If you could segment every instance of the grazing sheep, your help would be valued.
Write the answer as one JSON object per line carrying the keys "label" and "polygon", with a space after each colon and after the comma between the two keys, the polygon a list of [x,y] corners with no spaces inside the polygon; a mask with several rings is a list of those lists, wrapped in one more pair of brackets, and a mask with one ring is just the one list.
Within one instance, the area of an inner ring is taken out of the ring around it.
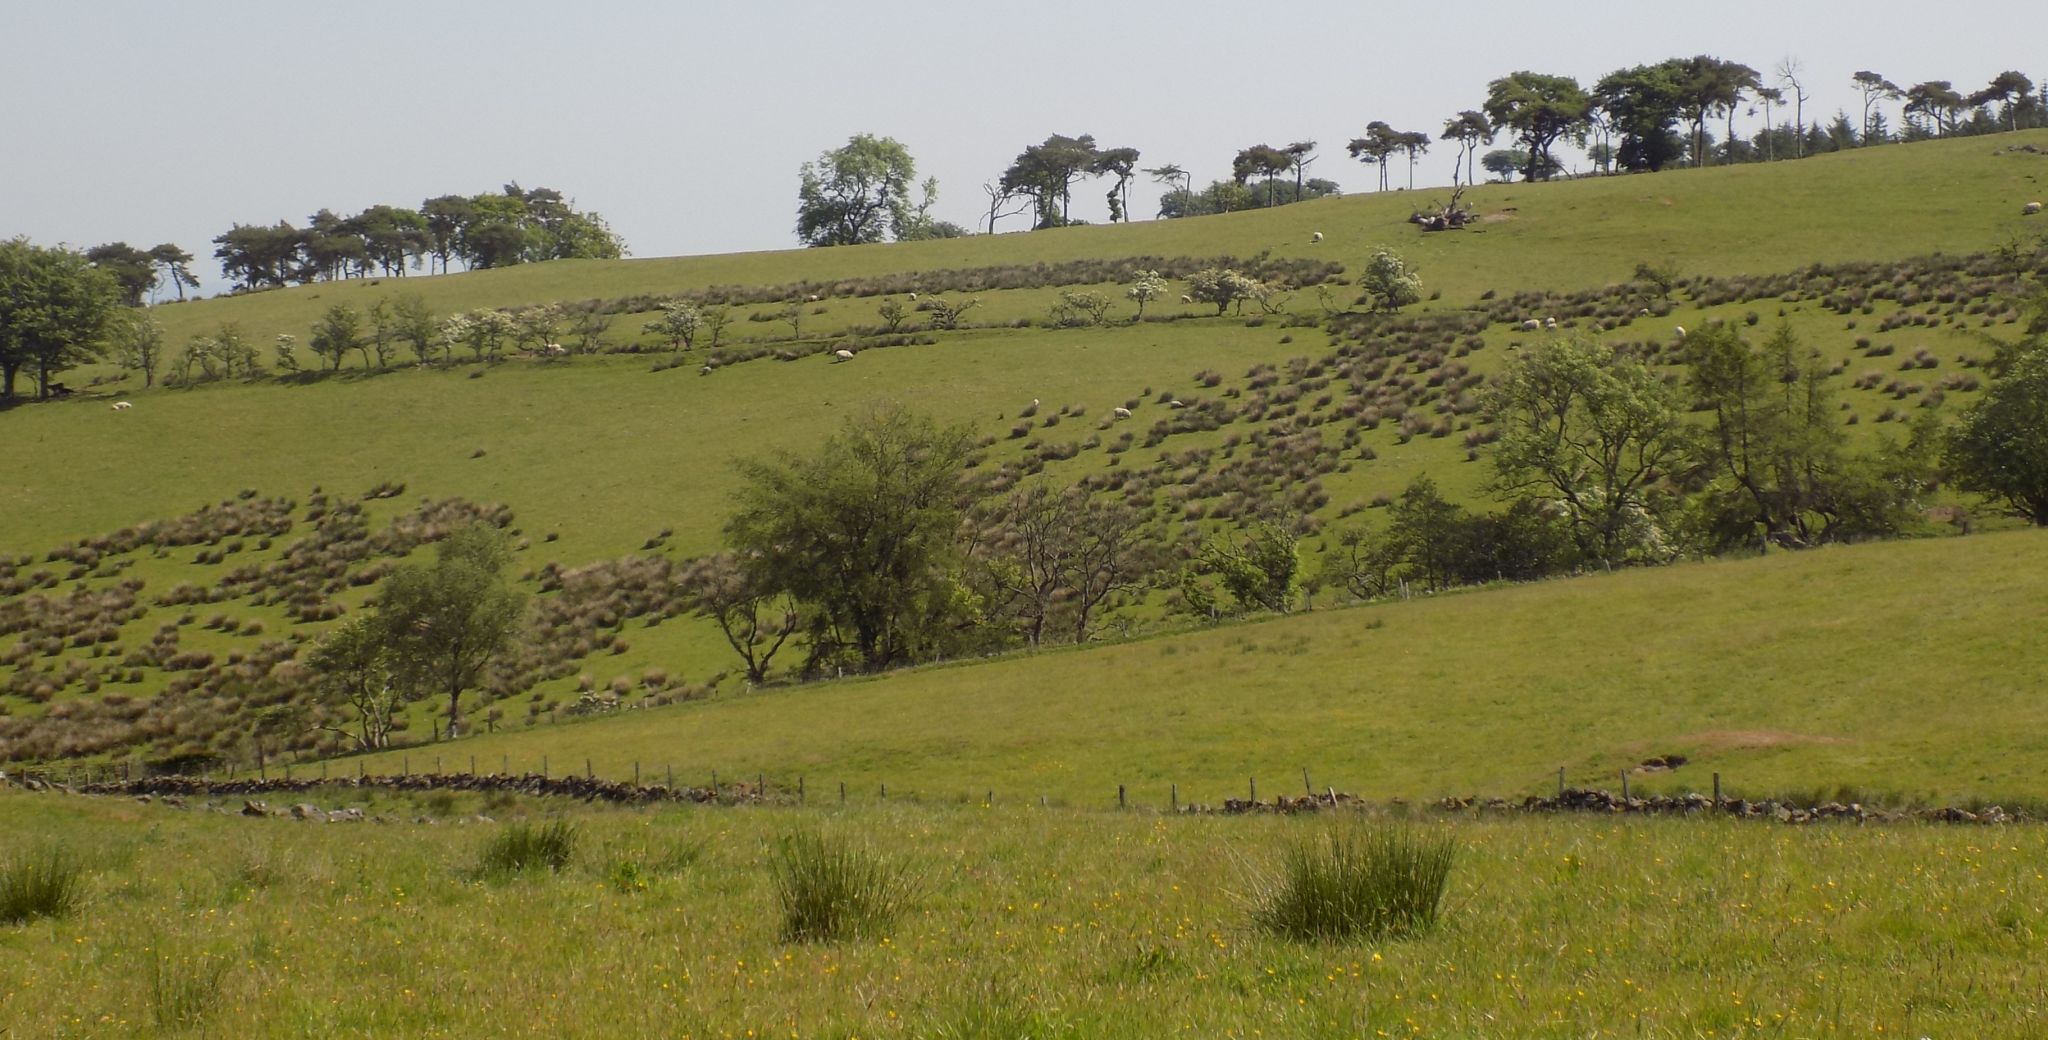
{"label": "grazing sheep", "polygon": [[2040,214],[2043,210],[2043,203],[2039,201],[2030,201],[2023,206],[2023,213],[2030,216]]}
{"label": "grazing sheep", "polygon": [[1683,325],[1674,326],[1676,338],[1683,339],[1687,337],[1687,331]]}
{"label": "grazing sheep", "polygon": [[819,302],[821,298],[819,294],[812,293],[806,297],[806,302],[814,303]]}
{"label": "grazing sheep", "polygon": [[1132,413],[1130,409],[1123,407],[1117,407],[1113,409],[1113,414],[1116,419],[1127,419],[1132,417]]}
{"label": "grazing sheep", "polygon": [[1526,331],[1535,331],[1542,328],[1542,324],[1538,319],[1532,318],[1524,320],[1521,324],[1521,328]]}
{"label": "grazing sheep", "polygon": [[919,298],[919,294],[915,292],[910,292],[908,295],[908,299],[913,302],[916,302]]}
{"label": "grazing sheep", "polygon": [[1324,236],[1322,232],[1319,231],[1312,234],[1312,243],[1319,243],[1323,240]]}
{"label": "grazing sheep", "polygon": [[700,376],[707,376],[712,373],[713,369],[711,365],[705,365],[700,370]]}
{"label": "grazing sheep", "polygon": [[1037,398],[1033,398],[1030,403],[1030,407],[1034,409],[1040,407],[1040,400]]}
{"label": "grazing sheep", "polygon": [[1543,327],[1546,329],[1553,330],[1557,328],[1557,323],[1554,317],[1546,318]]}
{"label": "grazing sheep", "polygon": [[119,401],[112,404],[112,410],[117,411],[127,410],[132,408],[132,403],[127,401]]}
{"label": "grazing sheep", "polygon": [[1184,294],[1179,298],[1183,304],[1191,304],[1194,302],[1191,296],[1192,295]]}
{"label": "grazing sheep", "polygon": [[1169,406],[1176,409],[1186,408],[1186,404],[1182,401],[1178,399],[1169,400]]}
{"label": "grazing sheep", "polygon": [[1637,316],[1640,317],[1648,317],[1652,316],[1652,311],[1646,307],[1640,309]]}
{"label": "grazing sheep", "polygon": [[851,361],[855,355],[852,350],[842,348],[835,351],[834,354],[835,362]]}
{"label": "grazing sheep", "polygon": [[558,343],[551,342],[544,345],[543,351],[546,356],[555,357],[567,356],[568,352],[567,349]]}

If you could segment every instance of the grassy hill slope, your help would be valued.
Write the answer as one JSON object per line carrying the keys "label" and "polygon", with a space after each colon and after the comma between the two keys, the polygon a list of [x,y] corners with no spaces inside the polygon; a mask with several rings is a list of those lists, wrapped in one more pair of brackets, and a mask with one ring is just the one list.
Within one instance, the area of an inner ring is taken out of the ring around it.
{"label": "grassy hill slope", "polygon": [[[529,575],[647,551],[683,558],[715,549],[740,458],[815,444],[847,417],[891,400],[969,427],[988,441],[986,466],[1071,480],[1120,468],[1189,542],[1242,516],[1246,502],[1285,502],[1321,530],[1304,541],[1310,564],[1341,528],[1380,523],[1372,508],[1426,472],[1454,499],[1487,502],[1479,389],[1521,342],[1524,316],[1557,316],[1563,334],[1596,336],[1674,361],[1673,323],[1748,322],[1763,336],[1780,320],[1836,365],[1835,384],[1854,437],[1903,436],[1897,423],[1967,402],[1979,383],[1974,365],[2016,318],[2013,274],[1990,256],[1966,272],[1898,259],[1937,251],[1974,255],[2040,232],[2018,209],[2048,178],[2047,131],[1878,149],[1793,163],[1475,190],[1482,225],[1468,232],[1425,236],[1403,220],[1420,195],[1361,196],[1212,218],[873,247],[608,263],[559,263],[452,276],[331,283],[160,308],[173,344],[231,320],[264,354],[274,333],[304,334],[323,308],[417,290],[435,311],[597,299],[616,320],[607,342],[617,352],[651,346],[640,326],[660,293],[748,286],[717,371],[698,374],[706,355],[603,354],[368,372],[351,363],[337,374],[144,391],[116,382],[103,393],[0,413],[10,450],[0,465],[0,552],[88,594],[140,580],[139,615],[0,663],[0,710],[32,718],[112,684],[127,698],[149,698],[177,683],[219,685],[194,668],[117,666],[168,626],[185,628],[184,649],[230,661],[269,642],[317,637],[325,625],[238,590],[198,610],[163,600],[178,585],[213,586],[237,567],[275,563],[314,522],[311,506],[276,544],[215,543],[196,553],[156,549],[77,568],[50,561],[57,547],[244,494],[351,502],[376,485],[405,485],[404,500],[458,498],[509,506],[524,543],[518,568]],[[737,691],[730,655],[705,623],[683,618],[661,627],[621,624],[508,714],[541,716],[576,700],[579,670],[599,686],[641,687],[649,674]],[[1100,260],[1259,258],[1344,265],[1295,267],[1308,280],[1274,314],[1216,316],[1212,307],[1161,301],[1136,325]],[[1399,316],[1324,315],[1348,307],[1359,263],[1382,242],[1409,253],[1440,298]],[[877,342],[878,301],[942,283],[981,302],[962,330],[920,329],[906,342]],[[1051,328],[1046,311],[1066,288],[1093,288],[1120,301],[1109,325]],[[1646,259],[1693,278],[1670,302],[1617,282]],[[788,291],[821,297],[803,304],[802,338],[776,319]],[[850,365],[823,356],[841,342],[861,351]],[[332,605],[352,607],[370,590],[349,584]],[[113,393],[135,401],[133,411],[109,412]],[[368,504],[380,524],[398,505]]]}
{"label": "grassy hill slope", "polygon": [[1636,780],[1647,789],[1706,789],[1712,770],[1743,794],[1856,792],[1925,799],[1985,796],[2048,799],[2048,769],[2032,736],[2048,723],[2048,666],[2033,649],[2048,590],[2032,577],[2048,567],[2048,532],[2030,532],[1848,548],[1631,572],[1313,614],[1103,647],[841,681],[484,737],[368,759],[371,772],[432,766],[491,769],[582,771],[585,761],[612,778],[673,767],[692,784],[765,772],[778,787],[805,775],[813,792],[889,790],[932,798],[1064,799],[1079,804],[1110,804],[1121,782],[1143,803],[1165,803],[1172,782],[1186,801],[1241,796],[1254,776],[1263,794],[1298,792],[1304,766],[1316,783],[1375,797],[1526,793],[1544,789],[1563,765],[1573,783],[1617,785],[1616,772],[1656,755],[1685,754],[1692,762],[1675,772]]}

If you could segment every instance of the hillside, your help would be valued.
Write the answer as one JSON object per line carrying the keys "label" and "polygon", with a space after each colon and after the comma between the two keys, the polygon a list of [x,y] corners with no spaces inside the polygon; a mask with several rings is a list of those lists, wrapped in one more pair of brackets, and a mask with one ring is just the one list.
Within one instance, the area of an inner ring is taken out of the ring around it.
{"label": "hillside", "polygon": [[[355,356],[339,372],[139,391],[131,378],[75,399],[0,414],[12,450],[0,465],[0,609],[26,617],[0,665],[0,708],[17,720],[56,719],[32,754],[115,754],[104,734],[125,726],[160,756],[206,747],[240,758],[253,740],[245,690],[372,592],[377,578],[456,516],[508,510],[524,587],[559,603],[550,576],[634,554],[671,563],[716,549],[741,459],[808,447],[880,402],[901,402],[979,434],[987,472],[1110,480],[1190,542],[1276,502],[1301,515],[1310,570],[1343,530],[1383,524],[1375,508],[1425,472],[1455,500],[1484,502],[1486,424],[1474,397],[1517,347],[1554,334],[1522,330],[1532,316],[1674,363],[1674,325],[1722,319],[1765,335],[1780,322],[1833,362],[1832,386],[1860,444],[1904,437],[1906,421],[1971,400],[1978,361],[2011,332],[2040,229],[2019,211],[2048,181],[2045,131],[1854,151],[1803,162],[1474,190],[1478,229],[1425,236],[1403,220],[1428,193],[1363,196],[1211,218],[888,246],[610,263],[567,262],[451,276],[328,284],[159,308],[172,344],[232,322],[265,359],[276,334],[305,335],[324,308],[417,292],[435,312],[554,303],[611,321],[597,353],[366,371]],[[801,724],[774,706],[841,686],[750,699],[710,627],[669,601],[577,633],[495,706],[507,728],[560,716],[586,687],[623,689],[636,706],[720,695],[661,718],[739,712],[748,733]],[[1134,269],[1188,270],[1225,260],[1292,286],[1266,315],[1179,304],[1180,282],[1136,324],[1121,289]],[[891,746],[876,763],[745,743],[701,752],[740,770],[835,766],[860,778],[948,790],[892,768],[963,737]],[[1101,690],[1146,644],[992,664],[1021,702],[1035,686]],[[1397,316],[1353,312],[1357,271],[1380,244],[1408,254],[1434,298]],[[727,304],[733,319],[724,344],[672,355],[641,328],[669,293]],[[1619,736],[1596,746],[1522,746],[1530,760],[1454,776],[1475,788],[1523,789],[1559,763],[1600,773],[1631,752]],[[1939,772],[1893,783],[1839,749],[1758,778],[1796,785],[1808,767],[1887,791],[1958,790]],[[1047,316],[1064,290],[1093,290],[1115,300],[1109,322],[1061,328]],[[1048,787],[1079,800],[1123,771],[1097,762]],[[1628,280],[1642,261],[1672,267],[1683,279],[1669,299]],[[936,683],[905,710],[937,715],[947,669],[872,685]],[[1443,600],[1473,606],[1469,629],[1534,590]],[[1791,644],[1752,678],[1781,681],[1812,648]],[[521,753],[599,728],[545,726],[521,737]],[[938,326],[932,296],[980,302],[952,329]],[[2008,603],[1993,567],[1958,602]],[[1700,722],[1628,738],[1649,741],[1744,727]],[[895,334],[879,328],[883,302],[908,303],[920,296]],[[1664,581],[1662,571],[1584,583],[1586,591]],[[1861,553],[1981,553],[1968,542]],[[1420,704],[1457,681],[1448,670],[1410,694]],[[1286,692],[1253,683],[1210,707]],[[1983,788],[2026,788],[2022,774],[1985,774]],[[1237,763],[1184,773],[1188,782],[1246,771]],[[334,554],[314,562],[292,554],[303,537]],[[1491,685],[1513,686],[1518,662],[1503,659]],[[1437,789],[1417,774],[1395,786],[1410,794]],[[1020,752],[989,752],[1007,779]],[[1172,758],[1149,768],[1168,781],[1183,775]],[[1303,649],[1310,672],[1342,663]],[[1155,603],[1132,611],[1141,626],[1158,621]],[[1069,684],[1040,677],[1094,667]],[[778,317],[795,301],[800,327]]]}
{"label": "hillside", "polygon": [[772,787],[793,787],[800,776],[830,799],[842,781],[860,799],[887,788],[897,799],[1034,801],[1042,795],[1077,805],[1110,806],[1121,783],[1144,805],[1165,804],[1172,783],[1187,802],[1242,797],[1254,777],[1263,796],[1299,792],[1304,767],[1316,784],[1379,799],[1541,793],[1564,766],[1573,785],[1618,787],[1617,773],[1657,756],[1685,755],[1683,768],[1633,778],[1640,790],[1705,790],[1719,771],[1732,792],[1857,800],[2048,799],[2048,772],[2030,736],[2048,723],[2048,709],[2035,694],[2048,679],[2029,620],[2048,610],[2048,589],[2030,577],[2048,566],[2048,531],[1855,547],[1606,575],[1311,614],[1072,651],[938,667],[534,728],[364,759],[369,772],[477,769],[570,772],[661,778],[670,767],[692,784],[767,776]]}

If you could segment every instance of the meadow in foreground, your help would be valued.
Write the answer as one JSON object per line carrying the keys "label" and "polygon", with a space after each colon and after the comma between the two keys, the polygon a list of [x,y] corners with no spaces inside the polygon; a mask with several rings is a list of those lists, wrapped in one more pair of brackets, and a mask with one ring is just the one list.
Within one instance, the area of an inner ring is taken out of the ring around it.
{"label": "meadow in foreground", "polygon": [[[1418,833],[1451,841],[1456,853],[1439,921],[1409,938],[1323,943],[1273,939],[1254,925],[1250,900],[1293,844],[1318,838],[1328,819],[1204,818],[1012,808],[713,809],[574,813],[574,855],[562,871],[479,872],[480,855],[507,822],[452,824],[483,809],[509,822],[550,806],[466,801],[371,806],[389,816],[435,812],[441,824],[308,824],[119,802],[7,793],[0,797],[0,833],[65,845],[88,862],[82,906],[72,915],[0,929],[0,1035],[70,1037],[174,1034],[231,1036],[1124,1037],[1484,1037],[2025,1036],[2039,1031],[2048,984],[2048,832],[2038,828],[1788,827],[1705,820],[1419,819]],[[820,833],[870,852],[913,884],[911,905],[888,926],[859,939],[790,942],[777,908],[774,861],[794,833]]]}

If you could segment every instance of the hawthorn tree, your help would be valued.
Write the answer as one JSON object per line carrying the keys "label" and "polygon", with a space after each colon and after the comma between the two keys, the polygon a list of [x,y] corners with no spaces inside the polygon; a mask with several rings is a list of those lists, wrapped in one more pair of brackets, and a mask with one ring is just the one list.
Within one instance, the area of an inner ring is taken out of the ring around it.
{"label": "hawthorn tree", "polygon": [[448,735],[458,735],[462,694],[475,686],[485,666],[509,643],[525,612],[525,597],[508,583],[502,572],[511,559],[504,532],[486,524],[474,524],[449,534],[437,547],[435,563],[402,565],[385,579],[376,602],[377,624],[392,656],[391,670],[418,697],[445,694],[448,698]]}
{"label": "hawthorn tree", "polygon": [[1513,495],[1534,495],[1557,502],[1565,512],[1582,555],[1616,564],[1637,555],[1655,555],[1659,548],[1658,517],[1669,498],[1658,490],[1665,479],[1687,464],[1692,446],[1676,391],[1639,358],[1598,343],[1568,338],[1540,344],[1517,355],[1486,397],[1486,409],[1502,433],[1493,453],[1497,491]]}
{"label": "hawthorn tree", "polygon": [[805,674],[817,674],[844,656],[857,669],[872,672],[938,656],[959,644],[976,611],[961,576],[955,537],[964,514],[978,496],[962,478],[974,441],[965,427],[948,427],[894,406],[846,422],[811,455],[786,454],[741,463],[738,507],[725,524],[725,536],[751,590],[761,596],[786,595],[803,612],[810,654]]}

